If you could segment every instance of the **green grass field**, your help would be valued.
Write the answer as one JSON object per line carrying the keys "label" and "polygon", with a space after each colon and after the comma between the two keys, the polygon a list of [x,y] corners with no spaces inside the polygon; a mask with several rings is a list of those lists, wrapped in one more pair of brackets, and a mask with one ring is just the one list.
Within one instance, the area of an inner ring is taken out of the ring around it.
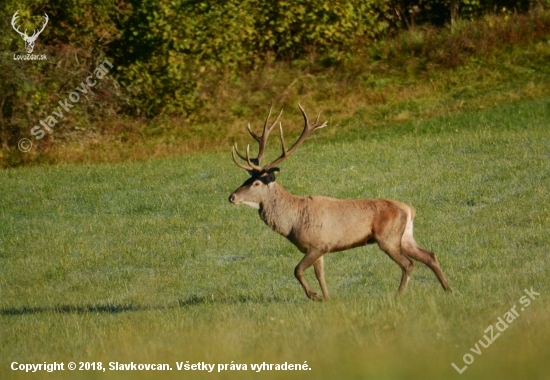
{"label": "green grass field", "polygon": [[[253,208],[231,206],[226,199],[248,176],[232,163],[229,151],[191,155],[176,159],[112,165],[32,167],[0,171],[0,379],[87,379],[180,378],[401,379],[546,379],[550,371],[550,289],[548,252],[550,244],[550,99],[431,119],[398,123],[384,129],[359,132],[330,141],[321,138],[325,130],[318,131],[302,148],[282,165],[278,181],[295,195],[315,194],[345,198],[391,198],[415,205],[415,238],[423,246],[436,253],[454,292],[444,293],[431,270],[418,263],[404,296],[395,296],[402,272],[376,245],[325,256],[325,271],[333,300],[321,304],[307,300],[292,271],[303,255],[290,243],[264,225]],[[27,373],[10,369],[11,363],[55,362],[71,362],[167,363],[174,369],[169,372],[72,371]],[[519,315],[480,355],[469,351],[514,304]],[[247,363],[248,371],[179,372],[175,362]],[[305,363],[311,371],[252,371],[251,363]],[[527,287],[541,294],[521,311],[519,301]],[[460,375],[450,364],[464,367],[463,355],[471,354],[474,362]],[[270,155],[278,154],[278,140],[272,136]],[[317,289],[312,268],[306,278]]]}

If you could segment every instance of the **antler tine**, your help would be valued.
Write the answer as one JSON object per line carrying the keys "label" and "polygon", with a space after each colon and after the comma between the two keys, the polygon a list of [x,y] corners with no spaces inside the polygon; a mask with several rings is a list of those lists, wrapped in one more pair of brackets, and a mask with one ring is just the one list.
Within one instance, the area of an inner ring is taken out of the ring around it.
{"label": "antler tine", "polygon": [[[247,128],[249,133],[259,144],[259,149],[257,158],[253,159],[258,164],[252,164],[261,170],[260,161],[264,154],[267,141],[269,135],[277,123],[282,114],[283,110],[282,108],[280,112],[275,120],[272,125],[268,129],[268,125],[272,112],[273,106],[271,106],[263,127],[262,135],[258,136],[251,128],[250,123],[248,123]],[[246,160],[246,159],[237,149],[237,153],[241,159]]]}
{"label": "antler tine", "polygon": [[259,167],[259,158],[255,158],[258,163],[258,165],[257,165],[251,161],[250,157],[250,153],[249,151],[250,145],[247,145],[246,158],[247,161],[250,167],[251,167],[255,170],[260,172],[264,170],[263,169],[260,165]]}
{"label": "antler tine", "polygon": [[316,130],[325,127],[327,124],[326,120],[322,125],[318,125],[320,114],[319,114],[315,123],[311,124],[309,123],[307,115],[304,110],[302,106],[298,104],[301,112],[304,119],[304,128],[299,138],[288,151],[286,148],[283,135],[282,124],[280,124],[280,138],[283,152],[281,156],[269,164],[263,167],[265,171],[273,167],[282,161],[296,150],[311,133]]}
{"label": "antler tine", "polygon": [[315,124],[317,124],[319,122],[320,114],[321,113],[319,113],[316,119]]}
{"label": "antler tine", "polygon": [[247,126],[249,134],[259,143],[261,142],[261,140],[259,136],[257,135],[251,130],[250,123],[248,123],[248,126]]}
{"label": "antler tine", "polygon": [[[239,167],[248,171],[261,171],[264,169],[263,168],[253,163],[250,157],[250,146],[248,145],[247,144],[246,157],[243,157],[238,150],[237,145],[236,143],[232,150],[232,156],[234,161]],[[235,152],[236,152],[238,156],[247,161],[248,165],[249,166],[239,163],[237,160],[235,156]]]}
{"label": "antler tine", "polygon": [[24,33],[20,32],[18,27],[16,25],[16,20],[19,18],[18,11],[16,11],[12,18],[11,23],[12,26],[15,31],[22,36],[23,36],[27,37],[26,33],[26,29]]}
{"label": "antler tine", "polygon": [[[248,123],[248,130],[250,134],[257,142],[261,144],[261,141],[263,139],[250,129],[250,123]],[[267,125],[268,122],[271,115],[273,106],[271,106],[267,117],[264,123],[262,136],[262,138],[265,133]]]}
{"label": "antler tine", "polygon": [[234,147],[235,149],[237,154],[241,159],[246,161],[246,157],[239,152],[238,147],[236,142]]}
{"label": "antler tine", "polygon": [[45,22],[43,26],[41,31],[43,31],[49,20],[49,18],[47,14],[45,13],[44,17],[45,21]]}
{"label": "antler tine", "polygon": [[[264,123],[262,135],[262,138],[265,133],[267,125],[268,122],[272,112],[273,106],[271,106],[267,117]],[[260,137],[252,131],[250,127],[250,123],[248,123],[248,130],[252,137],[259,143],[261,143],[261,139],[263,139]]]}
{"label": "antler tine", "polygon": [[32,37],[40,35],[45,28],[48,23],[49,19],[48,15],[45,12],[45,16],[42,17],[45,19],[44,25],[43,23],[41,30],[39,32],[36,28],[34,31]]}
{"label": "antler tine", "polygon": [[265,151],[266,146],[269,135],[273,129],[277,124],[283,112],[282,108],[272,125],[269,128],[267,127],[272,110],[272,106],[264,124],[262,135],[261,137],[255,137],[259,143],[259,149],[257,159],[259,165]]}
{"label": "antler tine", "polygon": [[261,171],[264,169],[257,165],[252,161],[256,160],[258,159],[251,159],[249,149],[250,151],[250,145],[247,145],[246,154],[246,156],[244,156],[239,152],[238,147],[236,142],[233,148],[233,156],[235,161],[234,153],[236,152],[239,157],[244,160],[249,164],[249,166],[241,165],[237,163],[237,165],[244,169],[249,170]]}
{"label": "antler tine", "polygon": [[280,134],[280,138],[283,154],[286,152],[286,147],[283,134],[282,123],[279,123]]}
{"label": "antler tine", "polygon": [[321,125],[317,125],[319,121],[320,116],[320,112],[318,115],[315,122],[312,124],[310,124],[307,116],[304,109],[303,108],[299,103],[298,105],[299,107],[304,119],[305,125],[306,123],[305,129],[312,130],[320,129],[326,126],[327,122],[326,121]]}
{"label": "antler tine", "polygon": [[298,103],[299,108],[305,121],[306,126],[310,124],[309,123],[307,115],[304,110],[300,103]]}
{"label": "antler tine", "polygon": [[237,166],[248,171],[252,171],[254,170],[252,167],[244,165],[237,161],[236,156],[235,158],[235,153],[236,151],[240,158],[246,159],[243,157],[242,157],[237,148],[237,144],[234,145],[232,149],[232,154],[233,160]]}

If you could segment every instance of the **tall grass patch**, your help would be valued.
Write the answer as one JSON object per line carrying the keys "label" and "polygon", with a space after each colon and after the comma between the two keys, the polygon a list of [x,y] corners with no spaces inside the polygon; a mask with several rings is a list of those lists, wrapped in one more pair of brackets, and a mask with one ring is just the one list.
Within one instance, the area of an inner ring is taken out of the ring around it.
{"label": "tall grass patch", "polygon": [[[547,323],[550,313],[548,273],[550,150],[547,125],[550,119],[549,99],[493,109],[472,111],[421,121],[415,120],[392,124],[383,130],[339,140],[311,139],[283,165],[278,181],[296,195],[318,194],[343,198],[386,197],[412,204],[416,208],[415,237],[421,245],[436,253],[454,292],[444,293],[431,270],[417,264],[405,295],[395,296],[401,269],[374,245],[326,256],[327,284],[334,300],[318,304],[307,300],[292,272],[303,254],[263,224],[253,209],[231,206],[226,198],[248,176],[231,162],[229,149],[169,159],[111,165],[64,165],[3,170],[0,174],[0,374],[1,378],[50,378],[46,373],[27,374],[10,370],[11,362],[27,363],[83,361],[154,363],[169,363],[175,370],[160,374],[160,378],[281,378],[278,372],[183,373],[176,371],[175,361],[222,363],[308,363],[312,371],[285,373],[285,378],[439,379],[459,376],[451,362],[463,367],[463,356],[470,352],[476,359],[460,377],[468,379],[544,378],[550,340]],[[479,357],[470,351],[486,329],[514,305],[519,311],[519,300],[530,287],[541,294]],[[64,372],[55,373],[56,378],[158,378],[159,374],[144,372]],[[313,272],[307,271],[308,281],[315,284]],[[266,155],[278,155],[275,145]]]}

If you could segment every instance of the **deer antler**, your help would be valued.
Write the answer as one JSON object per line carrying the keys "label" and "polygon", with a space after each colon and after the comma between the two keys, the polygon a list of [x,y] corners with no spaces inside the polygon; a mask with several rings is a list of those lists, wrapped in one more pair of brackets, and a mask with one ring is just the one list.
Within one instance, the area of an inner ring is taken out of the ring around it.
{"label": "deer antler", "polygon": [[26,29],[24,33],[20,32],[17,26],[16,25],[16,21],[18,17],[19,19],[18,11],[16,11],[12,18],[11,23],[12,26],[15,31],[19,34],[26,40],[28,37],[26,33]]}
{"label": "deer antler", "polygon": [[266,171],[272,168],[293,153],[305,140],[308,136],[316,130],[323,128],[327,125],[327,121],[319,125],[320,112],[317,117],[317,118],[313,124],[310,124],[307,116],[302,106],[298,104],[301,112],[304,119],[304,128],[301,135],[298,139],[288,151],[286,148],[283,133],[282,124],[279,125],[280,129],[280,137],[282,148],[282,152],[281,156],[263,168]]}
{"label": "deer antler", "polygon": [[45,13],[46,14],[42,17],[46,20],[45,21],[43,25],[41,30],[37,32],[37,31],[35,28],[33,35],[29,38],[38,37],[38,35],[40,35],[45,28],[48,23],[49,19],[48,15]]}
{"label": "deer antler", "polygon": [[[280,137],[283,154],[272,162],[265,166],[260,166],[260,161],[264,153],[268,137],[270,133],[278,122],[283,111],[282,109],[273,124],[268,129],[267,125],[271,114],[272,108],[271,108],[264,124],[262,136],[256,135],[250,128],[250,123],[248,126],[248,130],[250,134],[259,144],[259,152],[257,158],[250,158],[249,145],[247,145],[246,156],[242,155],[238,150],[236,143],[232,150],[232,156],[235,163],[240,167],[250,172],[265,172],[272,168],[293,153],[313,131],[323,128],[327,125],[326,121],[320,125],[319,124],[320,113],[317,117],[316,121],[311,125],[306,114],[302,106],[298,104],[304,120],[304,128],[301,135],[291,148],[287,150],[286,147],[283,134],[282,124],[279,121]],[[238,162],[236,158],[235,153],[243,160],[247,162],[248,166]]]}
{"label": "deer antler", "polygon": [[[233,147],[233,158],[236,164],[240,167],[246,170],[251,171],[257,171],[262,172],[263,168],[259,165],[264,153],[267,141],[269,135],[277,123],[282,114],[283,110],[282,108],[280,112],[275,120],[269,128],[267,127],[272,111],[272,106],[269,111],[268,115],[264,123],[262,135],[259,136],[251,130],[250,123],[248,125],[247,129],[251,136],[259,143],[259,147],[258,156],[255,158],[250,158],[249,149],[249,145],[247,145],[247,149],[246,156],[244,156],[238,151],[237,144]],[[243,160],[247,161],[248,166],[243,165],[237,162],[235,157],[235,153]]]}
{"label": "deer antler", "polygon": [[26,30],[23,33],[19,31],[18,27],[16,25],[16,21],[18,17],[19,19],[18,11],[16,11],[11,20],[11,24],[14,30],[19,34],[20,34],[25,42],[25,46],[28,53],[31,53],[34,48],[34,43],[38,37],[42,32],[45,28],[48,23],[49,19],[48,15],[46,13],[43,17],[45,21],[42,26],[40,30],[35,29],[32,35],[30,36],[27,35]]}

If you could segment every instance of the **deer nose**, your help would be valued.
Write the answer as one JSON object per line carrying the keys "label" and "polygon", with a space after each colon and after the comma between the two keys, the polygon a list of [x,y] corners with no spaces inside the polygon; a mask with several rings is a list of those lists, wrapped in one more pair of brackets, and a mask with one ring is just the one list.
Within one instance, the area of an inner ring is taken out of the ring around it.
{"label": "deer nose", "polygon": [[230,195],[228,200],[229,200],[230,203],[234,203],[235,201],[236,196],[234,192],[233,194]]}

